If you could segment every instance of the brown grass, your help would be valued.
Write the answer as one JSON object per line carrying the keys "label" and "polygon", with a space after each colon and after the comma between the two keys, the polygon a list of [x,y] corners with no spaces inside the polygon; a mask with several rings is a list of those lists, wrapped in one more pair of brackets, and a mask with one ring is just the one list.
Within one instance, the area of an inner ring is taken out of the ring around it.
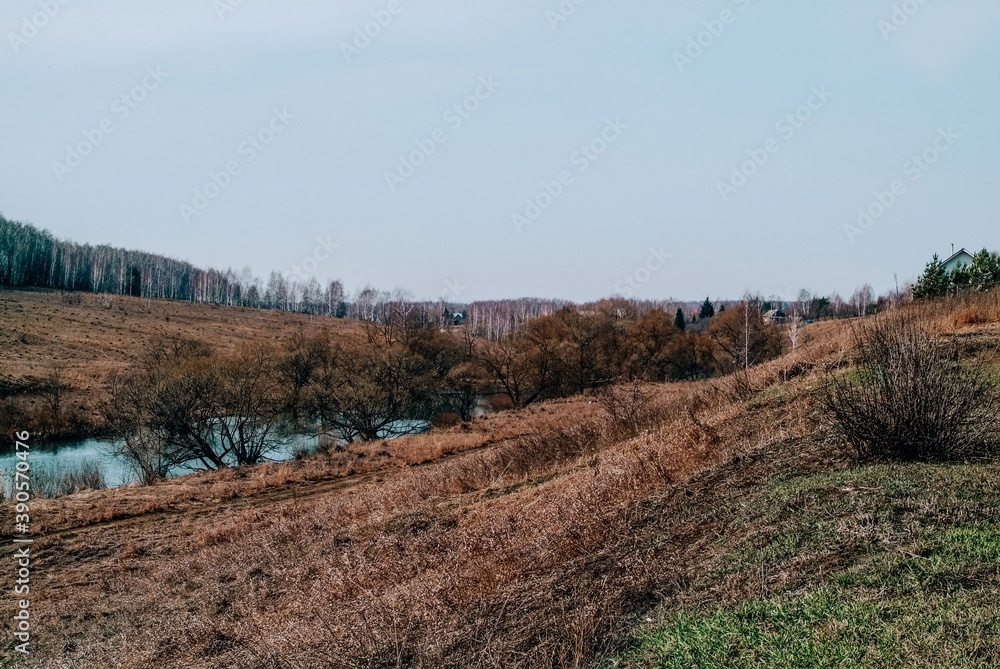
{"label": "brown grass", "polygon": [[998,323],[1000,319],[1000,291],[995,290],[987,293],[973,292],[963,293],[953,298],[915,303],[907,306],[908,310],[915,312],[924,320],[946,330],[953,330]]}
{"label": "brown grass", "polygon": [[971,305],[958,312],[952,319],[952,325],[957,328],[961,328],[985,324],[995,322],[997,318],[978,305]]}
{"label": "brown grass", "polygon": [[[652,400],[628,431],[610,422],[591,397],[555,402],[397,441],[299,461],[165,482],[151,488],[91,492],[39,504],[34,514],[50,535],[38,538],[34,609],[40,625],[32,666],[236,668],[389,667],[581,667],[614,651],[637,619],[699,578],[722,555],[724,524],[714,516],[680,511],[730,498],[737,507],[742,490],[784,470],[814,470],[837,465],[840,456],[819,431],[811,400],[827,370],[849,360],[848,334],[842,323],[820,323],[804,328],[808,341],[794,353],[751,370],[739,388],[732,379],[648,387]],[[969,304],[934,304],[911,307],[942,323]],[[760,584],[724,583],[724,592],[702,593],[720,601]],[[989,325],[967,336],[991,338]]]}
{"label": "brown grass", "polygon": [[[212,513],[168,515],[56,536],[46,545],[54,557],[39,577],[61,594],[39,601],[39,609],[61,622],[51,630],[44,650],[80,666],[290,667],[347,666],[575,666],[602,648],[624,614],[651,595],[632,592],[648,589],[657,578],[655,565],[634,561],[622,540],[633,536],[642,505],[650,496],[682,485],[694,473],[738,455],[809,432],[805,416],[785,402],[764,402],[751,413],[711,383],[660,387],[637,436],[623,438],[588,399],[540,406],[535,412],[507,419],[531,431],[422,467],[388,470],[333,492],[212,509]],[[445,446],[433,432],[400,443],[401,453],[432,452]],[[575,571],[601,554],[616,577]],[[248,474],[286,479],[295,462]],[[232,482],[217,476],[207,485],[214,495]],[[97,548],[96,558],[80,560],[80,552]],[[124,533],[130,538],[125,550],[114,548]],[[69,572],[84,582],[67,588]],[[574,409],[577,420],[559,409]],[[94,620],[78,617],[87,610]]]}
{"label": "brown grass", "polygon": [[[0,378],[15,382],[44,379],[55,368],[61,369],[69,388],[64,399],[65,411],[76,413],[87,426],[99,424],[98,408],[105,397],[106,380],[112,372],[122,370],[137,359],[151,339],[161,336],[179,336],[200,340],[230,355],[246,344],[279,342],[302,328],[307,334],[328,331],[338,336],[362,336],[360,325],[356,322],[271,311],[114,296],[108,309],[103,295],[81,294],[79,304],[66,304],[56,291],[15,291],[0,289],[0,320],[4,325],[0,330]],[[19,403],[19,410],[33,426],[39,426],[48,419],[40,398],[32,394]]]}

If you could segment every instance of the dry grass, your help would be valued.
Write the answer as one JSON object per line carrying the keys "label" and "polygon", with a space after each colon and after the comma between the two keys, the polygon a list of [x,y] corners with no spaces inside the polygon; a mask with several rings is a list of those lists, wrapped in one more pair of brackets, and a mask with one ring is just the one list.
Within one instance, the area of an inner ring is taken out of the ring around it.
{"label": "dry grass", "polygon": [[[545,405],[515,421],[531,431],[427,466],[384,472],[329,493],[214,509],[214,514],[167,515],[150,522],[141,518],[49,540],[53,558],[38,576],[60,594],[38,602],[47,619],[61,621],[47,632],[44,651],[58,657],[77,666],[292,667],[343,666],[508,667],[578,666],[616,636],[622,617],[650,597],[662,575],[656,565],[633,559],[630,548],[644,500],[683,484],[692,474],[747,452],[807,433],[810,425],[800,408],[783,401],[759,400],[754,411],[733,402],[712,383],[659,387],[636,436],[626,437],[585,399],[562,403],[563,409],[584,410],[575,421],[557,405]],[[401,442],[401,452],[422,452],[442,439],[432,433]],[[293,462],[266,475],[286,478]],[[231,481],[215,480],[205,486],[229,486]],[[595,555],[606,564],[593,573]]]}
{"label": "dry grass", "polygon": [[[316,495],[327,489],[343,487],[397,473],[408,468],[432,463],[471,451],[486,450],[524,435],[543,432],[572,421],[573,417],[595,416],[598,407],[584,397],[551,402],[543,407],[533,407],[518,413],[506,412],[486,416],[470,424],[397,439],[390,442],[356,443],[341,451],[332,451],[290,461],[236,469],[227,469],[162,480],[152,486],[129,486],[98,492],[85,492],[58,500],[35,500],[36,530],[49,533],[155,513],[202,513],[227,501],[238,500],[245,505],[263,505],[295,495]],[[0,505],[0,525],[13,522],[12,510]]]}
{"label": "dry grass", "polygon": [[[81,294],[79,303],[71,304],[62,301],[58,292],[40,291],[15,291],[0,289],[0,319],[5,325],[0,331],[0,381],[17,382],[43,379],[58,367],[69,387],[63,402],[66,413],[74,413],[89,426],[99,423],[98,409],[105,396],[106,380],[112,372],[122,370],[137,359],[150,340],[160,336],[179,336],[200,340],[231,354],[247,344],[280,342],[302,328],[307,334],[328,331],[339,336],[361,336],[360,325],[355,322],[278,312],[116,296],[107,303],[103,295]],[[39,397],[30,396],[21,403],[20,410],[36,427],[48,417]]]}
{"label": "dry grass", "polygon": [[80,372],[80,379],[95,378],[100,381],[108,368],[122,368],[137,358],[145,343],[158,336],[177,336],[205,341],[227,353],[238,351],[245,344],[280,339],[302,328],[308,333],[326,331],[357,331],[360,326],[355,322],[274,311],[115,296],[109,309],[101,295],[81,294],[79,304],[68,304],[62,301],[58,292],[0,290],[0,315],[6,325],[0,336],[0,363],[7,374],[17,377],[33,375],[40,376],[56,362],[67,363]]}
{"label": "dry grass", "polygon": [[973,292],[963,293],[953,298],[915,303],[907,306],[907,310],[915,313],[929,324],[933,324],[947,331],[991,324],[1000,323],[1000,291],[995,290],[987,293]]}
{"label": "dry grass", "polygon": [[[693,507],[715,509],[721,499],[738,498],[765,478],[785,469],[817,471],[842,463],[822,435],[811,402],[826,370],[849,362],[848,333],[841,323],[819,323],[804,329],[807,341],[794,353],[751,370],[743,384],[730,379],[649,387],[651,400],[626,431],[607,419],[596,401],[586,398],[551,403],[358,451],[217,475],[202,475],[145,489],[94,492],[38,505],[36,523],[49,523],[51,535],[36,542],[38,595],[32,603],[41,628],[32,667],[312,668],[317,667],[581,667],[615,652],[635,622],[661,602],[682,593],[738,541],[713,514],[686,513]],[[696,595],[722,601],[771,586],[742,579]],[[969,304],[915,306],[943,323]],[[991,336],[988,325],[969,336]],[[772,576],[789,584],[795,573]]]}

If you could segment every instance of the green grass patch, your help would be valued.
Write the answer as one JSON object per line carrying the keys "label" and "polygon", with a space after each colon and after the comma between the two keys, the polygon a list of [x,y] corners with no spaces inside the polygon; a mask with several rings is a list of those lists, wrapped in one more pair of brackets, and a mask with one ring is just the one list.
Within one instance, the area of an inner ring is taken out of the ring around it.
{"label": "green grass patch", "polygon": [[[741,537],[692,587],[693,600],[707,603],[695,608],[665,604],[656,621],[637,632],[629,649],[606,666],[620,668],[642,668],[899,667],[1000,667],[1000,466],[974,465],[883,465],[776,481],[737,507],[720,511],[734,517],[729,530]],[[737,599],[736,603],[711,604],[729,584],[759,579],[759,573],[794,573],[789,585]]]}

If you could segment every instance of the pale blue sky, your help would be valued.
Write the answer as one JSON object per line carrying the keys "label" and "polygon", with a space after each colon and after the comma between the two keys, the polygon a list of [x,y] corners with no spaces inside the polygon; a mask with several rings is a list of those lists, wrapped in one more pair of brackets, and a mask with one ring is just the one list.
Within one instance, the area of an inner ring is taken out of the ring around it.
{"label": "pale blue sky", "polygon": [[[347,59],[341,46],[390,1],[340,2],[245,0],[221,19],[212,0],[176,0],[166,3],[7,0],[0,11],[3,104],[0,108],[0,212],[75,240],[142,248],[208,266],[287,270],[313,255],[323,237],[339,244],[332,258],[315,264],[318,279],[342,278],[349,288],[404,286],[418,297],[466,300],[527,295],[585,300],[611,294],[631,275],[639,298],[737,297],[747,289],[783,295],[802,288],[846,293],[868,280],[880,291],[916,275],[931,254],[959,246],[1000,248],[1000,131],[1000,8],[994,0],[928,0],[886,39],[878,21],[892,19],[893,0],[672,2],[588,0],[554,30],[549,22],[560,1],[400,2],[400,9],[369,45]],[[439,127],[447,138],[406,181],[390,191],[385,175]],[[724,202],[718,184],[770,138],[778,151]],[[903,194],[852,244],[845,229],[898,179]],[[534,222],[518,230],[511,220],[565,170],[572,180]],[[180,208],[233,160],[238,172],[202,212],[184,217]],[[115,128],[71,173],[53,167],[105,119]],[[903,165],[949,129],[958,136],[925,172]],[[271,124],[275,109],[293,115],[259,154],[240,144]],[[582,158],[577,149],[600,137],[609,118],[624,124],[600,157]],[[707,48],[680,71],[675,58],[709,21],[719,35],[700,35]],[[817,108],[792,136],[775,124],[809,100]],[[443,113],[478,90],[482,99],[459,127]],[[651,247],[672,257],[656,271],[644,272]],[[142,101],[114,102],[145,82]],[[824,103],[811,94],[814,87],[832,94]],[[145,73],[160,68],[160,82]]]}

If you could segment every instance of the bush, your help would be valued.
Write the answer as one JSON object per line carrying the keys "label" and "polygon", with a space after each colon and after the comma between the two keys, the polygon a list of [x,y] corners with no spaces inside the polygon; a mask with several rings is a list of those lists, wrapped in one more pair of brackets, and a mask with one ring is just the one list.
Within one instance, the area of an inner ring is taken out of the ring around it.
{"label": "bush", "polygon": [[608,424],[615,436],[622,439],[636,435],[647,425],[654,414],[653,404],[654,396],[642,383],[635,381],[607,386],[598,391],[596,399],[609,420]]}
{"label": "bush", "polygon": [[853,332],[858,362],[857,369],[847,374],[830,374],[822,398],[822,404],[836,430],[858,457],[871,459],[912,460],[945,460],[984,454],[997,445],[998,394],[996,384],[986,375],[981,363],[962,363],[956,345],[929,331],[912,317],[890,315],[855,327]]}

